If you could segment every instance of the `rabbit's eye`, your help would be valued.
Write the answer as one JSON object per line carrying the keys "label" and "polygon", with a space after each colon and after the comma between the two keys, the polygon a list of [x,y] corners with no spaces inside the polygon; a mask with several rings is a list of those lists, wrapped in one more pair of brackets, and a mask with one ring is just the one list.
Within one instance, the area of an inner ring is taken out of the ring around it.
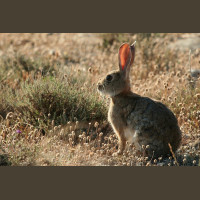
{"label": "rabbit's eye", "polygon": [[106,79],[107,81],[111,81],[112,80],[112,76],[111,75],[107,75]]}

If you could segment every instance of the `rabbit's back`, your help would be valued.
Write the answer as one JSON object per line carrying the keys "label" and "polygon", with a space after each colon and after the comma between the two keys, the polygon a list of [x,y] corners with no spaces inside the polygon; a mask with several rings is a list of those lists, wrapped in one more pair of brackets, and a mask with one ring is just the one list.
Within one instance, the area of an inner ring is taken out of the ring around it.
{"label": "rabbit's back", "polygon": [[146,97],[142,97],[134,94],[131,95],[125,96],[120,97],[113,106],[110,118],[112,118],[113,126],[117,123],[119,124],[118,120],[113,120],[116,119],[116,114],[121,120],[122,124],[124,133],[126,139],[134,143],[138,150],[142,151],[142,145],[147,146],[148,144],[148,149],[146,149],[147,156],[152,156],[153,153],[156,156],[165,155],[170,153],[168,144],[169,142],[174,152],[179,146],[181,139],[181,132],[178,125],[177,120],[173,113],[163,104]]}
{"label": "rabbit's back", "polygon": [[147,149],[148,155],[153,153],[160,155],[165,155],[169,153],[169,142],[172,147],[173,151],[176,151],[179,146],[181,139],[181,132],[179,128],[177,120],[173,113],[163,104],[159,102],[150,99],[146,97],[141,97],[137,102],[135,107],[130,113],[127,119],[127,123],[131,128],[136,130],[137,137],[137,141],[141,147],[141,145],[149,145],[149,150]]}

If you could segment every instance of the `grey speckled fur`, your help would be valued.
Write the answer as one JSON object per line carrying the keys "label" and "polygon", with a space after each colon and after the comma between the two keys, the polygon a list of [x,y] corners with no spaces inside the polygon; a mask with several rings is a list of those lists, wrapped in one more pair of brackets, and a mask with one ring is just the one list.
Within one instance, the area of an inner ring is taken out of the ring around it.
{"label": "grey speckled fur", "polygon": [[181,141],[181,132],[177,122],[177,120],[173,113],[166,106],[160,102],[151,99],[147,97],[143,97],[134,93],[130,89],[130,84],[129,75],[130,67],[134,61],[135,51],[135,46],[133,45],[129,46],[129,45],[125,43],[120,47],[119,52],[119,71],[114,71],[110,72],[107,76],[99,81],[98,85],[98,89],[100,93],[109,95],[111,99],[108,115],[108,119],[118,137],[119,141],[119,149],[118,154],[121,154],[125,148],[126,143],[127,141],[134,144],[138,151],[139,152],[143,152],[142,145],[149,147],[145,149],[145,155],[151,157],[166,156],[170,154],[169,143],[172,147],[172,150],[175,152],[179,146]]}

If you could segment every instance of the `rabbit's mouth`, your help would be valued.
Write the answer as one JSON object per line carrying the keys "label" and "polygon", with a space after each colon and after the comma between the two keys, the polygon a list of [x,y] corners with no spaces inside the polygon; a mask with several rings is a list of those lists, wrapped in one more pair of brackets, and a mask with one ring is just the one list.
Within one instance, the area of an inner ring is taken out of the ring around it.
{"label": "rabbit's mouth", "polygon": [[98,91],[100,95],[109,95],[108,91],[106,89],[104,84],[98,83],[97,86],[97,91]]}
{"label": "rabbit's mouth", "polygon": [[98,91],[101,92],[105,89],[104,88],[103,85],[98,83],[97,86]]}
{"label": "rabbit's mouth", "polygon": [[105,92],[105,90],[104,85],[103,85],[99,83],[97,85],[97,89],[100,94],[104,94]]}
{"label": "rabbit's mouth", "polygon": [[112,97],[116,95],[116,91],[109,91],[108,88],[106,88],[104,84],[97,83],[99,84],[97,84],[97,89],[100,95],[107,95],[111,97]]}

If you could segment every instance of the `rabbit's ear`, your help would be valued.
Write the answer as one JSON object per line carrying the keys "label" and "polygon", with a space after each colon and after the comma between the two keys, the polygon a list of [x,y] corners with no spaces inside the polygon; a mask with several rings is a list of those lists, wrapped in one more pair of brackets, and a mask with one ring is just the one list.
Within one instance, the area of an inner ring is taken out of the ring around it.
{"label": "rabbit's ear", "polygon": [[121,46],[119,50],[119,66],[121,74],[126,78],[124,79],[128,79],[131,65],[133,64],[135,56],[135,43],[137,42],[134,42],[130,47],[130,45],[126,43]]}
{"label": "rabbit's ear", "polygon": [[135,47],[136,41],[130,46],[131,50],[131,55],[132,53],[131,61],[129,65],[131,66],[133,64],[135,57]]}
{"label": "rabbit's ear", "polygon": [[130,45],[126,43],[124,43],[119,49],[119,67],[121,72],[126,71],[131,61],[132,56],[131,49]]}

